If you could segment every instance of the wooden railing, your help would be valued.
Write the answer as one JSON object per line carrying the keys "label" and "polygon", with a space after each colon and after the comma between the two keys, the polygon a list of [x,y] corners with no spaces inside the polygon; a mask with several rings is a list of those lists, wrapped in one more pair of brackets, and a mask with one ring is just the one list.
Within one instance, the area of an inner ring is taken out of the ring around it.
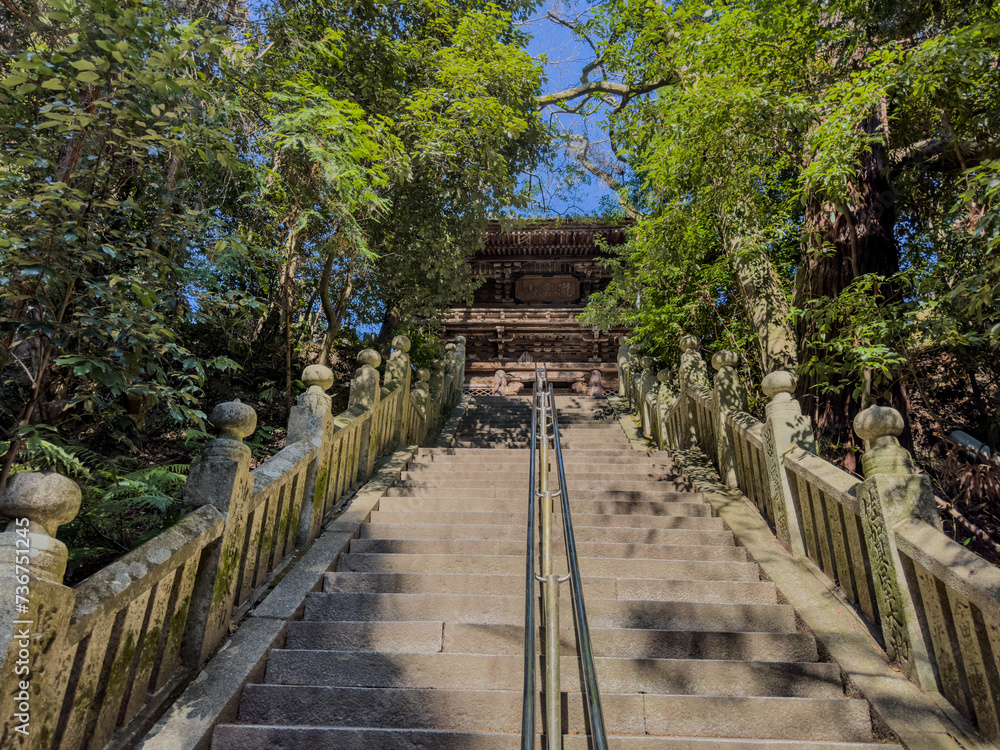
{"label": "wooden railing", "polygon": [[275,574],[318,536],[324,522],[344,510],[357,487],[373,474],[377,460],[401,444],[426,444],[458,399],[465,340],[449,346],[445,360],[434,362],[434,373],[418,369],[412,389],[407,338],[395,338],[383,388],[379,381],[379,354],[365,349],[352,382],[348,410],[334,416],[327,391],[334,379],[327,367],[309,366],[302,377],[308,387],[290,414],[286,446],[251,472],[249,448],[241,442],[256,429],[256,413],[238,401],[217,406],[210,419],[220,433],[190,470],[184,500],[194,509],[179,522],[73,588],[62,585],[67,559],[66,547],[53,538],[58,526],[73,520],[80,506],[80,487],[59,474],[32,472],[13,475],[0,499],[0,513],[10,521],[0,537],[0,576],[9,595],[0,604],[0,695],[4,701],[0,718],[0,747],[45,750],[99,750],[143,721],[218,648],[232,627],[266,592]]}
{"label": "wooden railing", "polygon": [[761,387],[769,399],[763,423],[746,412],[746,393],[734,369],[736,354],[717,352],[711,362],[717,371],[711,388],[696,338],[684,337],[680,367],[657,370],[652,359],[637,357],[623,341],[618,360],[621,396],[640,419],[645,435],[662,449],[703,451],[726,484],[748,497],[789,552],[811,561],[845,594],[894,662],[925,690],[938,691],[989,740],[1000,740],[1000,570],[943,533],[928,478],[915,472],[911,458],[895,439],[904,427],[900,415],[892,408],[875,406],[860,413],[854,428],[865,443],[864,479],[858,479],[816,455],[811,427],[792,396],[795,382],[791,373],[777,371],[766,376]]}

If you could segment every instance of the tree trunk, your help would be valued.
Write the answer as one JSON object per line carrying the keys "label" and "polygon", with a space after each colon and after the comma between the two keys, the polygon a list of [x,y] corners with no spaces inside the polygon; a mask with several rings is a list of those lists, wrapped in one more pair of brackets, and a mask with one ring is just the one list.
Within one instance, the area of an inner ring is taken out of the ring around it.
{"label": "tree trunk", "polygon": [[337,306],[332,305],[329,290],[335,256],[331,253],[327,258],[321,277],[319,291],[323,311],[327,321],[327,325],[320,357],[320,364],[329,366],[334,342],[341,329],[342,321],[353,287],[353,267],[349,267],[344,284],[339,296]]}
{"label": "tree trunk", "polygon": [[764,374],[777,370],[795,371],[798,362],[795,330],[790,323],[791,306],[781,286],[780,277],[770,258],[755,245],[752,238],[738,237],[725,240],[726,253],[736,272],[744,312],[757,334],[760,359]]}
{"label": "tree trunk", "polygon": [[377,339],[380,344],[384,344],[391,341],[393,335],[400,325],[400,315],[398,305],[395,301],[388,301],[386,305],[386,309],[384,314],[381,328]]}
{"label": "tree trunk", "polygon": [[[894,192],[888,177],[885,148],[873,141],[870,152],[861,158],[855,175],[849,186],[852,195],[846,205],[834,206],[813,194],[806,204],[803,258],[796,275],[793,305],[802,309],[809,300],[826,298],[832,300],[841,294],[856,277],[872,273],[887,277],[899,272],[899,253],[894,231],[896,220]],[[844,467],[856,472],[860,445],[853,431],[853,419],[861,409],[861,403],[854,400],[849,387],[838,393],[821,393],[816,388],[821,379],[814,374],[802,374],[798,381],[796,397],[802,402],[805,412],[812,415],[818,434],[831,443],[843,446],[845,450]],[[905,429],[899,440],[906,446],[910,447],[909,401],[902,383],[897,381],[883,393],[883,398],[902,413]],[[829,357],[810,344],[816,334],[815,322],[805,317],[797,326],[799,362],[810,362],[813,357]],[[860,130],[866,137],[875,134],[880,126],[879,116],[873,114],[861,124]],[[883,290],[886,301],[892,302],[898,299],[898,290],[890,289]],[[826,338],[838,335],[838,331],[829,331]],[[838,362],[829,362],[835,369]]]}

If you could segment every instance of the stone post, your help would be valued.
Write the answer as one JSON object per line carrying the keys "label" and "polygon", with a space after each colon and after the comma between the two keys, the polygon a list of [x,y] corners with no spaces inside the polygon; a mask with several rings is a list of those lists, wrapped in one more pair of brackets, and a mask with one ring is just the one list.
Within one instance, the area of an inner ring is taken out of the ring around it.
{"label": "stone post", "polygon": [[444,370],[445,366],[444,362],[438,358],[432,361],[431,371],[431,375],[429,383],[430,393],[430,413],[428,417],[428,432],[434,432],[441,417],[443,409]]}
{"label": "stone post", "polygon": [[445,353],[444,396],[445,409],[449,409],[454,406],[457,401],[456,389],[457,381],[457,376],[459,367],[457,361],[457,347],[455,343],[450,343],[445,346],[446,353]]}
{"label": "stone post", "polygon": [[678,396],[671,383],[672,375],[670,369],[663,368],[656,374],[659,385],[657,390],[656,419],[658,426],[658,445],[661,450],[669,448],[676,448],[668,432],[667,417],[677,400]]}
{"label": "stone post", "polygon": [[765,421],[762,433],[763,447],[766,468],[774,512],[777,536],[780,542],[795,555],[803,557],[807,554],[800,522],[785,468],[783,457],[792,446],[815,454],[815,440],[809,419],[803,415],[799,404],[793,397],[796,381],[792,373],[780,370],[768,374],[762,381],[762,390],[770,400],[765,407]]}
{"label": "stone post", "polygon": [[620,336],[618,340],[620,345],[617,353],[618,385],[619,399],[628,404],[628,392],[627,388],[628,380],[628,370],[629,352],[630,348],[627,342],[628,340],[626,336]]}
{"label": "stone post", "polygon": [[408,353],[412,345],[408,337],[399,335],[393,339],[392,346],[393,350],[387,363],[385,381],[386,386],[391,390],[402,387],[402,392],[399,398],[397,412],[394,417],[393,426],[393,443],[398,446],[406,439],[407,431],[406,419],[408,412],[407,407],[411,385],[411,372],[410,359]]}
{"label": "stone post", "polygon": [[459,373],[457,379],[460,391],[464,385],[465,381],[466,359],[467,355],[466,344],[466,338],[463,336],[457,336],[455,339],[457,350],[457,357],[459,365]]}
{"label": "stone post", "polygon": [[183,650],[184,663],[195,668],[203,664],[228,633],[242,561],[247,519],[247,506],[253,490],[253,480],[250,472],[251,450],[241,441],[256,430],[257,417],[253,408],[238,401],[217,404],[209,419],[220,435],[208,444],[200,460],[191,466],[184,494],[186,504],[195,507],[214,505],[226,518],[223,536],[206,549],[202,556],[192,596]]}
{"label": "stone post", "polygon": [[330,464],[329,446],[334,434],[334,417],[332,413],[332,399],[326,392],[334,383],[333,371],[322,365],[309,365],[303,370],[302,381],[308,388],[298,399],[289,416],[286,444],[307,441],[317,449],[317,454],[307,471],[303,496],[303,506],[300,510],[296,544],[304,546],[315,540],[320,531],[331,469]]}
{"label": "stone post", "polygon": [[889,657],[900,665],[911,679],[927,690],[936,690],[936,681],[911,595],[911,586],[896,546],[894,528],[901,521],[916,518],[942,530],[928,476],[916,474],[911,457],[895,438],[903,431],[904,423],[899,412],[890,407],[872,406],[859,413],[854,422],[855,433],[866,442],[862,465],[865,478],[857,491],[885,645]]}
{"label": "stone post", "polygon": [[651,406],[648,402],[647,397],[658,382],[655,376],[653,357],[645,356],[640,359],[641,373],[638,379],[636,398],[643,436],[652,437],[653,433],[652,419],[653,415]]}
{"label": "stone post", "polygon": [[416,372],[417,381],[414,385],[411,393],[411,397],[420,417],[416,430],[411,433],[410,440],[414,443],[422,445],[426,438],[430,403],[429,383],[430,377],[430,371],[425,368],[419,368]]}
{"label": "stone post", "polygon": [[642,375],[642,358],[639,354],[633,350],[630,352],[629,365],[629,398],[630,408],[641,418],[641,404],[639,398],[639,385]]}
{"label": "stone post", "polygon": [[682,429],[682,443],[679,447],[683,449],[692,447],[697,444],[697,427],[695,406],[689,396],[692,388],[699,386],[707,386],[707,369],[699,351],[700,342],[695,336],[685,335],[680,340],[680,346],[682,350],[680,368],[680,390]]}
{"label": "stone post", "polygon": [[373,424],[373,413],[380,401],[380,391],[379,374],[376,368],[381,364],[381,355],[373,349],[364,349],[358,355],[357,359],[360,365],[352,378],[349,395],[348,410],[356,408],[365,410],[364,421],[361,430],[359,461],[359,480],[364,480],[371,476],[377,456],[379,436]]}
{"label": "stone post", "polygon": [[25,472],[12,475],[0,499],[0,515],[9,518],[5,533],[0,534],[0,581],[3,585],[0,602],[0,748],[46,750],[53,746],[52,738],[60,713],[64,685],[71,665],[65,656],[62,638],[68,629],[75,602],[75,591],[62,583],[68,559],[67,547],[55,538],[57,529],[75,518],[81,505],[81,490],[74,481],[53,472]]}
{"label": "stone post", "polygon": [[735,453],[726,423],[726,415],[734,410],[746,411],[748,407],[746,392],[735,369],[739,356],[731,350],[722,350],[713,355],[711,363],[716,372],[713,383],[713,393],[712,408],[719,474],[725,484],[731,488],[737,488],[737,477]]}

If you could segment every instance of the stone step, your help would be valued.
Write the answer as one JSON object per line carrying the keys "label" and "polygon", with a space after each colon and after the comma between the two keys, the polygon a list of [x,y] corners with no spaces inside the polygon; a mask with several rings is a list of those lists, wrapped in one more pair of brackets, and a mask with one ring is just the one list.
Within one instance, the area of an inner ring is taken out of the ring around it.
{"label": "stone step", "polygon": [[[485,555],[471,557],[467,554],[416,554],[398,553],[386,554],[350,553],[339,556],[337,571],[388,573],[455,573],[508,575],[522,573],[525,568],[525,556],[523,551],[517,555]],[[707,562],[686,560],[597,558],[580,556],[579,564],[582,577],[594,576],[660,579],[722,580],[731,581],[759,581],[759,569],[755,563],[732,562]]]}
{"label": "stone step", "polygon": [[[438,621],[352,622],[300,621],[289,622],[286,648],[421,653],[467,653],[523,655],[524,643],[523,625],[467,624]],[[801,633],[761,633],[659,630],[655,629],[608,629],[592,628],[590,632],[594,656],[623,658],[700,659],[809,662],[818,660],[816,645],[812,635]],[[576,631],[567,625],[560,632],[561,653],[566,656],[577,655]]]}
{"label": "stone step", "polygon": [[[575,476],[567,476],[567,488],[572,495],[587,492],[685,492],[687,488],[693,488],[692,482],[673,479],[660,479],[632,480],[628,478],[609,478],[598,480],[584,481]],[[403,479],[394,483],[393,487],[403,489],[436,489],[461,490],[479,494],[484,491],[501,492],[524,490],[527,484],[527,476],[522,479],[513,478],[480,479],[470,478],[456,479],[447,475],[442,477],[410,479]],[[554,480],[551,485],[558,484]]]}
{"label": "stone step", "polygon": [[[650,600],[740,604],[777,604],[775,585],[769,582],[720,582],[659,580],[600,577],[589,577],[582,583],[586,599]],[[393,574],[336,572],[326,574],[324,592],[357,593],[373,592],[388,593],[458,594],[515,596],[524,591],[525,576],[420,574]],[[570,599],[570,589],[568,583],[560,587],[563,601],[568,608]]]}
{"label": "stone step", "polygon": [[[702,496],[694,493],[670,493],[657,502],[577,499],[571,489],[569,493],[571,509],[576,527],[576,515],[711,515],[711,506],[699,500]],[[510,513],[520,513],[525,510],[528,502],[526,487],[522,493],[511,493],[507,499],[484,498],[478,499],[469,499],[461,497],[406,497],[394,496],[381,498],[379,505],[379,511],[427,511],[431,512],[460,511]],[[560,514],[559,497],[554,500],[556,516]],[[702,508],[705,510],[685,510],[685,508]]]}
{"label": "stone step", "polygon": [[[629,527],[582,526],[574,523],[574,537],[577,543],[628,545],[632,551],[617,555],[596,555],[615,557],[642,556],[639,552],[648,551],[658,546],[699,546],[733,546],[733,534],[727,530],[646,529]],[[441,524],[380,524],[364,524],[360,530],[358,539],[412,540],[449,542],[453,540],[511,542],[519,545],[513,553],[493,553],[470,550],[469,554],[516,554],[524,551],[526,536],[525,524],[511,525]],[[557,517],[553,538],[562,539],[561,518]],[[416,498],[398,498],[404,501],[416,501]]]}
{"label": "stone step", "polygon": [[[424,689],[363,688],[248,684],[244,687],[239,710],[240,722],[275,725],[338,726],[476,731],[515,732],[521,721],[522,691],[457,691]],[[798,739],[866,742],[872,739],[867,702],[861,700],[759,697],[645,695],[602,693],[602,709],[609,734],[720,737],[747,737],[755,739]],[[565,694],[564,732],[583,735],[587,726],[581,693]]]}
{"label": "stone step", "polygon": [[[678,493],[692,494],[693,485],[685,485],[680,483],[662,482],[658,490],[635,489],[629,490],[569,489],[571,500],[599,499],[617,501],[634,501],[657,502],[666,495],[670,496]],[[456,488],[452,486],[427,488],[390,487],[386,492],[387,497],[422,497],[486,499],[509,497],[517,491],[516,487],[510,489],[486,487],[474,488]],[[526,496],[527,488],[526,483],[519,488]]]}
{"label": "stone step", "polygon": [[[428,454],[416,454],[410,463],[415,464],[427,463],[492,467],[499,466],[517,466],[528,467],[530,451],[525,449],[487,449],[480,453],[480,449],[461,449],[447,448],[452,453]],[[638,467],[665,467],[676,468],[676,464],[669,459],[650,456],[643,452],[630,450],[609,450],[604,452],[589,452],[585,455],[569,454],[564,456],[564,466],[577,465],[581,468],[598,467],[592,470],[604,469],[606,465],[625,464]]]}
{"label": "stone step", "polygon": [[[350,546],[350,554],[385,554],[471,556],[518,556],[524,561],[526,540],[484,540],[427,538],[427,539],[364,538],[352,540]],[[605,542],[581,542],[577,536],[578,556],[591,558],[654,560],[731,562],[746,563],[747,557],[744,548],[725,545],[673,545],[629,544]],[[554,537],[559,546],[555,550],[557,566],[565,567],[561,535]],[[525,530],[519,529],[523,538]]]}
{"label": "stone step", "polygon": [[[508,732],[466,732],[425,729],[395,729],[250,725],[219,725],[213,737],[212,750],[374,750],[416,750],[421,747],[437,750],[521,750],[520,735]],[[897,744],[847,743],[804,740],[756,740],[678,737],[629,737],[609,736],[609,750],[785,750],[903,750]],[[588,738],[584,735],[563,735],[562,750],[589,750]],[[534,746],[540,750],[545,746],[540,735]]]}
{"label": "stone step", "polygon": [[[530,452],[523,448],[472,448],[452,447],[450,448],[419,448],[414,457],[419,460],[424,460],[428,457],[455,457],[469,459],[477,456],[490,458],[490,463],[510,458],[518,460],[528,461]],[[636,461],[647,461],[662,462],[669,460],[662,456],[658,457],[648,451],[636,451],[629,449],[610,449],[603,451],[588,451],[586,456],[577,456],[581,461],[599,458],[601,462],[608,462],[607,459],[621,459],[625,458]]]}
{"label": "stone step", "polygon": [[[500,420],[487,417],[469,419],[463,419],[459,426],[459,431],[470,432],[480,430],[486,432],[501,431],[511,429],[524,429],[530,431],[530,419],[525,421],[515,420]],[[559,419],[560,431],[572,429],[577,430],[591,430],[614,431],[624,436],[622,429],[616,420],[601,421],[585,417],[567,418],[560,414]]]}
{"label": "stone step", "polygon": [[[312,593],[306,599],[304,619],[327,621],[363,621],[367,620],[408,621],[421,620],[512,625],[524,622],[524,596],[488,596],[443,594],[433,597],[401,593]],[[627,601],[591,598],[585,602],[589,624],[596,628],[613,628],[617,627],[738,632],[795,632],[794,612],[787,605],[769,604],[728,604],[691,602]]]}
{"label": "stone step", "polygon": [[[507,441],[501,440],[487,440],[481,441],[460,439],[455,442],[456,447],[461,448],[518,449],[526,449],[530,447],[529,443],[518,440]],[[561,445],[564,453],[564,458],[573,452],[581,454],[587,454],[592,452],[596,454],[609,448],[609,441],[605,440],[583,442],[575,440],[569,441],[563,441]]]}
{"label": "stone step", "polygon": [[[491,465],[482,466],[479,470],[464,466],[453,467],[440,464],[411,464],[400,476],[401,481],[422,480],[441,482],[450,481],[465,485],[471,480],[484,483],[492,483],[498,480],[506,480],[512,483],[519,483],[523,486],[528,480],[529,473],[527,465],[522,466],[504,465],[495,466]],[[623,470],[620,465],[608,465],[612,468],[602,471],[574,471],[566,477],[571,486],[575,484],[619,480],[655,482],[674,479],[683,480],[683,475],[680,471],[666,468],[650,471],[644,468],[629,469]]]}
{"label": "stone step", "polygon": [[[600,515],[572,512],[573,525],[599,527],[666,528],[723,529],[723,523],[720,518],[707,515],[710,510],[708,506],[697,504],[671,503],[669,510],[676,511],[676,515],[644,515],[640,514]],[[527,512],[513,513],[478,511],[378,511],[371,512],[370,524],[385,523],[400,524],[417,523],[440,524],[482,524],[489,525],[500,524],[523,525],[527,516]],[[698,515],[683,515],[688,510]]]}
{"label": "stone step", "polygon": [[[271,684],[375,688],[430,688],[444,690],[517,690],[523,683],[523,657],[514,655],[442,654],[384,654],[317,650],[295,650],[286,648],[273,650],[268,657],[265,682]],[[594,661],[601,693],[657,693],[675,695],[761,696],[835,699],[844,697],[839,666],[827,663],[790,663],[704,660],[698,659],[625,659],[598,657]],[[578,660],[575,656],[561,657],[560,674],[561,691],[583,692]]]}

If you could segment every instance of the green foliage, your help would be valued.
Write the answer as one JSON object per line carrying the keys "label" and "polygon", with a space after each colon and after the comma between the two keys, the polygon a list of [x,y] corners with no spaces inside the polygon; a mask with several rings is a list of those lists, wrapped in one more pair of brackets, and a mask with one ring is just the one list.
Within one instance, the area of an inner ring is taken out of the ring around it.
{"label": "green foliage", "polygon": [[[721,4],[690,0],[663,4],[610,0],[583,16],[577,32],[594,44],[599,63],[590,78],[628,89],[626,97],[607,92],[565,100],[564,107],[602,118],[615,156],[630,169],[618,197],[640,216],[633,239],[616,260],[614,286],[592,300],[589,322],[630,324],[645,347],[666,352],[681,328],[714,342],[725,337],[751,360],[762,360],[750,320],[765,292],[784,304],[771,307],[780,312],[795,301],[796,316],[779,318],[802,353],[802,374],[819,378],[822,398],[859,395],[866,379],[874,377],[876,392],[901,376],[916,353],[956,347],[965,358],[996,350],[1000,330],[998,232],[1000,90],[995,73],[1000,21],[995,3],[974,1],[942,4],[856,0],[753,0]],[[727,277],[724,270],[750,246],[777,284]],[[714,321],[724,305],[729,320],[742,319],[724,333]]]}
{"label": "green foliage", "polygon": [[[182,514],[181,498],[190,467],[187,463],[156,466],[140,466],[135,459],[121,456],[109,459],[83,446],[62,443],[51,426],[39,425],[30,429],[22,428],[22,446],[17,471],[58,471],[78,482],[82,490],[81,510],[74,521],[60,528],[58,538],[67,544],[70,554],[68,580],[77,580],[76,569],[90,570],[88,565],[105,563],[151,538],[174,522]],[[10,447],[10,443],[0,443],[0,452]]]}

